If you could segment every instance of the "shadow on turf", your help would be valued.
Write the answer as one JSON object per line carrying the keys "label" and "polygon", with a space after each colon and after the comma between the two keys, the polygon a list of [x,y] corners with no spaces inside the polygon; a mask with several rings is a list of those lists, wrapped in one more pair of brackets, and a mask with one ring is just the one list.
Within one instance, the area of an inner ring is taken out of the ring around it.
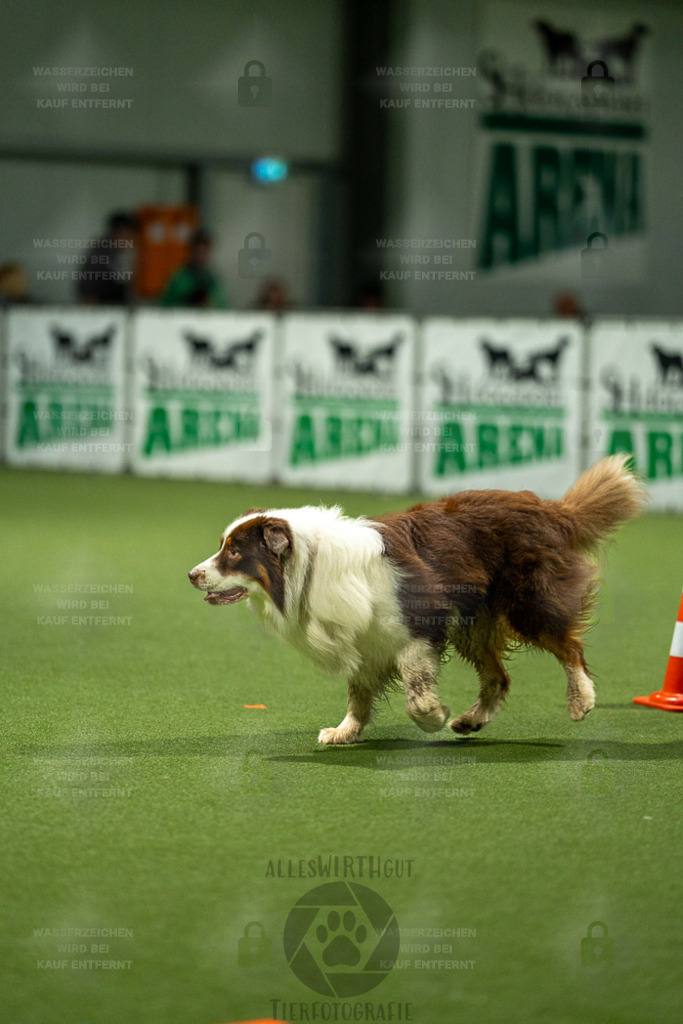
{"label": "shadow on turf", "polygon": [[[16,754],[43,758],[170,757],[241,757],[259,747],[264,759],[274,762],[365,768],[380,770],[401,770],[415,765],[415,752],[420,750],[425,765],[429,765],[430,753],[443,765],[443,758],[452,758],[454,768],[460,763],[523,763],[553,761],[583,761],[596,749],[602,750],[610,761],[654,761],[679,759],[683,754],[683,741],[656,743],[629,743],[595,738],[588,740],[563,740],[551,739],[501,740],[482,738],[427,740],[401,738],[373,739],[343,747],[330,746],[301,752],[301,744],[309,745],[308,735],[277,732],[254,737],[236,736],[203,736],[114,742],[50,744],[37,744],[17,749]],[[292,753],[272,754],[272,749],[293,748]],[[408,755],[404,763],[399,755],[402,751]],[[381,755],[396,754],[388,761]]]}
{"label": "shadow on turf", "polygon": [[[308,763],[317,765],[367,768],[384,771],[401,770],[415,765],[414,750],[423,752],[423,766],[429,766],[430,759],[429,752],[434,750],[434,759],[441,767],[445,758],[452,758],[454,769],[461,764],[482,763],[526,763],[560,761],[585,761],[589,754],[597,749],[602,750],[610,761],[644,761],[677,760],[683,753],[683,742],[677,741],[656,744],[619,742],[599,739],[570,741],[548,740],[500,740],[473,738],[462,741],[458,739],[429,741],[400,739],[372,740],[347,747],[327,747],[308,754],[272,755],[266,759],[276,762]],[[399,756],[394,756],[388,761],[381,755],[404,752],[409,755],[404,763]]]}

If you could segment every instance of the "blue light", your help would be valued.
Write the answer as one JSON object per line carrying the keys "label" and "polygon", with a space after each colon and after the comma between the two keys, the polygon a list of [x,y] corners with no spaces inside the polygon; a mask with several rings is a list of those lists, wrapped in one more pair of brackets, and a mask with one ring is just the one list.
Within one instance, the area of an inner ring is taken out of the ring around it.
{"label": "blue light", "polygon": [[251,176],[254,181],[261,184],[268,184],[280,182],[286,179],[289,173],[289,166],[286,161],[278,158],[270,157],[262,157],[254,160],[251,165]]}

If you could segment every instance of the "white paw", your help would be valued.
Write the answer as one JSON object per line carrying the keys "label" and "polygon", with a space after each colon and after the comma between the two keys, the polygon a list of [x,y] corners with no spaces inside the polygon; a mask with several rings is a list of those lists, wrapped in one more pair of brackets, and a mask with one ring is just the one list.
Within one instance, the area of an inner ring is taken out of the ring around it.
{"label": "white paw", "polygon": [[568,712],[571,720],[577,722],[583,720],[593,708],[595,703],[593,699],[589,699],[578,697],[568,702]]}
{"label": "white paw", "polygon": [[429,732],[436,732],[441,730],[445,725],[451,710],[441,705],[427,712],[420,712],[413,709],[407,713],[418,727],[424,731]]}
{"label": "white paw", "polygon": [[349,744],[359,741],[360,734],[351,732],[351,731],[339,728],[325,728],[320,731],[318,738],[318,744]]}
{"label": "white paw", "polygon": [[585,718],[595,704],[595,688],[589,677],[580,669],[573,670],[567,669],[568,684],[567,689],[567,708],[569,716],[572,720],[578,722]]}

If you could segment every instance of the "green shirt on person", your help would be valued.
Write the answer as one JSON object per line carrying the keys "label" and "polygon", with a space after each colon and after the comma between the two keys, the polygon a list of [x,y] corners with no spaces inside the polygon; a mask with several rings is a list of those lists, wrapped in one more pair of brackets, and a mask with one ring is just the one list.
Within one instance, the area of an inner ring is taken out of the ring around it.
{"label": "green shirt on person", "polygon": [[196,268],[189,265],[185,265],[177,270],[169,279],[161,296],[161,305],[169,307],[187,306],[220,309],[228,308],[229,304],[225,293],[216,275],[210,270],[206,268]]}

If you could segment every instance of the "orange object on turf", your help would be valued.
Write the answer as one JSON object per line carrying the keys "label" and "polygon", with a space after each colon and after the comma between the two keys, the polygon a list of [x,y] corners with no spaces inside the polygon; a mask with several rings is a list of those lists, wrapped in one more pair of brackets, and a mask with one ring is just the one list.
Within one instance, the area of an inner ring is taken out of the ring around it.
{"label": "orange object on turf", "polygon": [[[243,705],[244,708],[253,709],[267,709],[267,706],[262,704],[256,704],[254,705]],[[247,1024],[251,1024],[251,1022],[247,1022]]]}
{"label": "orange object on turf", "polygon": [[634,703],[671,711],[683,711],[683,596],[682,596],[672,642],[669,658],[662,689],[653,693],[649,696],[634,697]]}

